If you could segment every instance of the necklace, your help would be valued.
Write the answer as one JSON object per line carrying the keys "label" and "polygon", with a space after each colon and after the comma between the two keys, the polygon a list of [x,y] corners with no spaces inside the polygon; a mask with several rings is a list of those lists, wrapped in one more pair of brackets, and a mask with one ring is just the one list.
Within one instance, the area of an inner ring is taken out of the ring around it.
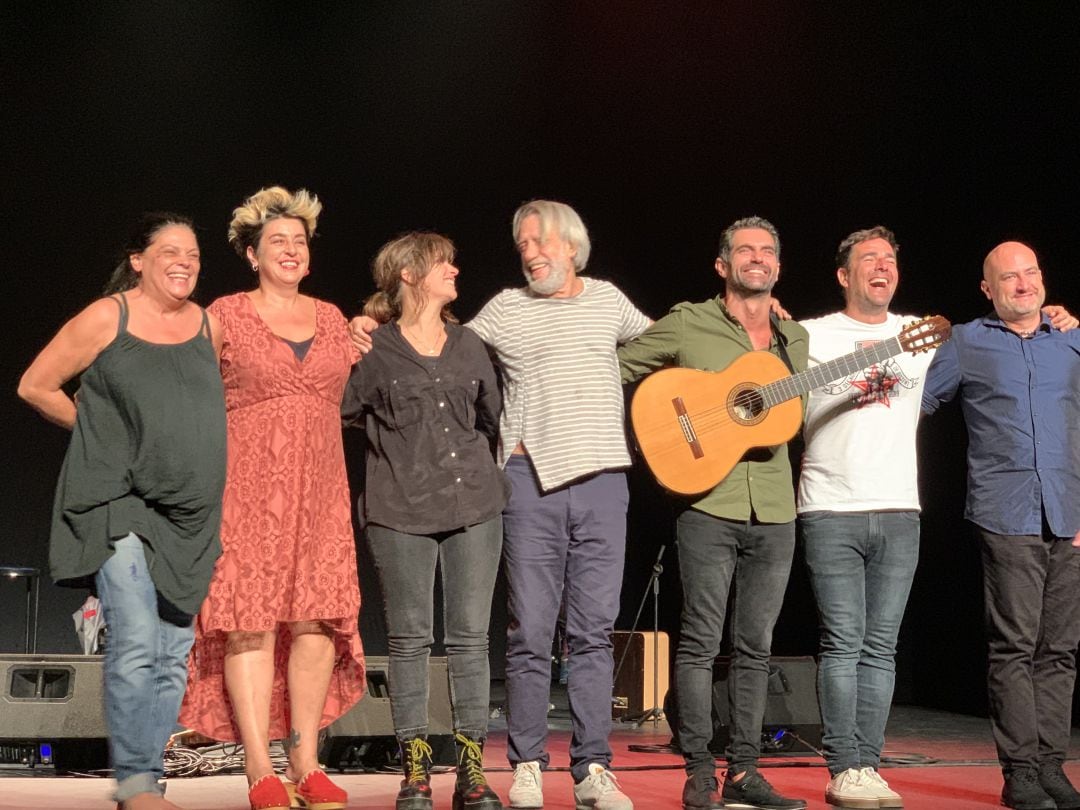
{"label": "necklace", "polygon": [[436,354],[440,344],[446,335],[445,328],[440,324],[439,331],[429,348],[424,349],[425,341],[416,332],[412,331],[409,327],[401,326],[402,330],[418,350],[431,356]]}

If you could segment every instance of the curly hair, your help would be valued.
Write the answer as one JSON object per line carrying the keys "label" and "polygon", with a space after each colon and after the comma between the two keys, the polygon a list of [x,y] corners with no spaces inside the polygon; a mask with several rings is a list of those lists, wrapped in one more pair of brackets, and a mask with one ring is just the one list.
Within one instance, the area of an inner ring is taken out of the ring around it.
{"label": "curly hair", "polygon": [[243,204],[234,209],[228,232],[228,240],[240,256],[244,257],[248,247],[257,248],[264,227],[269,221],[283,217],[295,218],[303,223],[307,237],[311,239],[315,234],[317,219],[322,209],[322,205],[316,196],[305,189],[292,192],[280,186],[262,188],[246,199]]}

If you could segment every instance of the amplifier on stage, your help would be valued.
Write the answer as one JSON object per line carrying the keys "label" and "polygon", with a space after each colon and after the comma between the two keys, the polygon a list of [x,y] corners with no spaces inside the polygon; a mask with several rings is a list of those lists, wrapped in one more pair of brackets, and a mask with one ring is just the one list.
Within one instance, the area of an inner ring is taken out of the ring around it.
{"label": "amplifier on stage", "polygon": [[104,768],[108,766],[102,691],[103,657],[90,655],[2,654],[0,658],[0,759],[4,764],[43,765],[53,764],[58,771],[86,771]]}
{"label": "amplifier on stage", "polygon": [[653,709],[661,710],[669,684],[669,641],[667,632],[629,632],[617,631],[613,634],[614,660],[616,671],[613,691],[612,712],[613,719],[642,715]]}

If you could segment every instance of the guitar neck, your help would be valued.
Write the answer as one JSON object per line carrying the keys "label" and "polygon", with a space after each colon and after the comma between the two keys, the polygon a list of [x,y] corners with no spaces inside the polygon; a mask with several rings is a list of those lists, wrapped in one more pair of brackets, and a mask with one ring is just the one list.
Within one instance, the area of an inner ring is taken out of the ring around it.
{"label": "guitar neck", "polygon": [[898,335],[826,362],[763,386],[760,391],[765,406],[769,407],[803,395],[816,388],[859,371],[903,352]]}

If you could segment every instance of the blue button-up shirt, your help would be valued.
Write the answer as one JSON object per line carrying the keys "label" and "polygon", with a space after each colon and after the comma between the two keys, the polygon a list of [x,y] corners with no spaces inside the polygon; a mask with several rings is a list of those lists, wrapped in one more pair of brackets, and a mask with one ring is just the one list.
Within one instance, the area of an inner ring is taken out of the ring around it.
{"label": "blue button-up shirt", "polygon": [[1020,338],[993,314],[953,328],[952,339],[939,348],[927,376],[923,397],[923,412],[931,413],[959,393],[968,434],[968,488],[965,518],[988,531],[1005,535],[1042,535],[1042,514],[1056,537],[1073,537],[1080,529],[1080,329],[1064,333],[1052,328],[1045,314],[1033,338]]}

